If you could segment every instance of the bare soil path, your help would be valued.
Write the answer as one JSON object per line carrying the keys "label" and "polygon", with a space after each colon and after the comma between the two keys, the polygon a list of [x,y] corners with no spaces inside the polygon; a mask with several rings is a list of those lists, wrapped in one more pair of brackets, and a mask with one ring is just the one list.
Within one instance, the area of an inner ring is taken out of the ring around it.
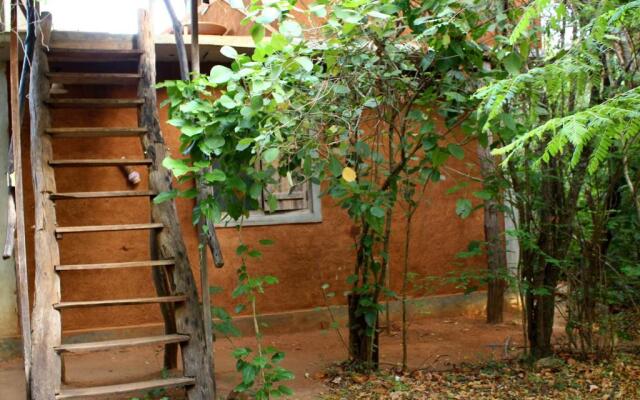
{"label": "bare soil path", "polygon": [[[510,315],[502,325],[486,325],[483,317],[435,318],[426,318],[412,324],[410,331],[409,363],[412,368],[447,369],[458,363],[502,359],[505,354],[505,341],[511,350],[522,345],[522,334],[517,315]],[[265,336],[265,341],[286,352],[283,366],[293,371],[297,378],[288,385],[295,391],[294,399],[299,400],[315,399],[328,390],[324,383],[324,371],[330,364],[344,360],[346,356],[346,350],[335,331],[313,331],[307,332]],[[141,350],[122,350],[69,357],[66,365],[68,382],[78,386],[107,384],[116,381],[124,382],[146,377],[157,377],[162,365],[162,348],[150,348]],[[231,351],[234,346],[253,346],[252,338],[233,339],[234,345],[221,337],[216,344],[216,377],[222,395],[228,393],[238,381],[238,377]],[[0,400],[24,400],[24,387],[21,359],[16,359],[0,363]],[[401,340],[397,326],[393,326],[390,335],[383,334],[381,341],[381,360],[386,366],[396,364],[401,360]],[[182,398],[179,393],[171,393],[171,400],[178,400]]]}

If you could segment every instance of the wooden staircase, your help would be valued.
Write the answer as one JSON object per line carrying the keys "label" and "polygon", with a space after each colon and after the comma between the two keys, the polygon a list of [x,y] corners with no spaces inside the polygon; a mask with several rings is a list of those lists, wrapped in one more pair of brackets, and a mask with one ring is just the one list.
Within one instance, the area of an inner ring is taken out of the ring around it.
{"label": "wooden staircase", "polygon": [[[37,39],[32,63],[30,95],[31,131],[31,155],[35,208],[35,300],[32,318],[32,368],[31,399],[36,400],[73,399],[92,399],[104,396],[130,398],[127,394],[161,388],[184,388],[190,400],[212,399],[215,388],[212,376],[213,364],[206,350],[201,310],[196,287],[181,234],[174,202],[151,204],[151,219],[148,223],[101,225],[57,226],[55,203],[68,200],[147,197],[151,200],[157,194],[171,189],[171,174],[161,165],[165,155],[165,146],[159,127],[155,86],[155,49],[146,12],[140,12],[140,30],[135,49],[118,50],[45,48],[50,29],[50,22],[39,25]],[[63,385],[64,355],[156,345],[173,346],[179,345],[182,358],[182,376],[178,377],[80,388]],[[113,306],[136,306],[158,304],[175,318],[175,332],[167,332],[163,335],[71,344],[62,343],[62,313],[67,309]],[[152,239],[150,260],[138,261],[73,264],[61,264],[58,241],[66,235],[82,235],[93,232],[122,232],[139,230],[149,231]],[[150,268],[153,272],[153,283],[150,274],[149,285],[155,285],[157,296],[121,299],[69,301],[61,298],[60,283],[63,271],[122,270],[124,274],[130,268]],[[149,168],[149,187],[145,190],[131,190],[84,192],[60,192],[56,190],[55,173],[56,169],[94,167],[117,168],[122,165],[135,165]],[[104,137],[127,137],[140,136],[144,156],[138,159],[95,159],[88,154],[86,159],[53,159],[52,143],[59,138],[83,138],[87,140]],[[137,108],[138,127],[53,127],[51,108],[87,109],[102,108]],[[59,98],[49,94],[52,82],[67,85],[137,85],[137,98]],[[138,70],[125,73],[112,73],[49,71],[49,63],[80,66],[102,61],[114,63],[135,63]]]}

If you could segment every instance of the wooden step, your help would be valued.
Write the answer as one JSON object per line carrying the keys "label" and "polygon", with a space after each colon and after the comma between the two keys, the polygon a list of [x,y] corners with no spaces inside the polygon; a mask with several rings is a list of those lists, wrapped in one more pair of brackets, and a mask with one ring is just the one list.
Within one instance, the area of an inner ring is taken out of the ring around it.
{"label": "wooden step", "polygon": [[90,387],[84,388],[62,389],[56,396],[56,400],[69,399],[95,398],[95,396],[114,395],[124,394],[133,392],[146,391],[163,388],[171,388],[191,386],[195,384],[195,379],[183,377],[173,378],[154,380],[132,383],[103,386]]}
{"label": "wooden step", "polygon": [[141,230],[160,229],[164,227],[164,225],[160,223],[145,223],[143,224],[127,224],[105,225],[72,226],[60,227],[56,227],[56,234],[73,233],[100,232],[121,231]]}
{"label": "wooden step", "polygon": [[128,268],[153,267],[164,266],[170,266],[175,264],[174,260],[151,260],[147,261],[139,261],[115,263],[80,264],[59,265],[55,267],[56,271],[66,271],[89,270],[111,269]]}
{"label": "wooden step", "polygon": [[52,98],[44,102],[53,108],[128,108],[137,107],[143,104],[144,100],[139,98],[125,99],[99,98]]}
{"label": "wooden step", "polygon": [[72,72],[53,72],[47,74],[47,75],[51,83],[58,83],[66,85],[136,85],[142,75],[135,73],[94,73]]}
{"label": "wooden step", "polygon": [[98,62],[103,62],[138,61],[142,53],[142,51],[138,49],[86,49],[60,48],[52,47],[47,52],[49,62],[50,61],[61,62],[89,62],[93,63]]}
{"label": "wooden step", "polygon": [[171,334],[169,335],[155,336],[123,339],[93,342],[78,343],[70,344],[63,344],[54,348],[57,353],[85,353],[99,351],[111,350],[120,348],[140,346],[146,346],[162,344],[181,343],[188,341],[189,335]]}
{"label": "wooden step", "polygon": [[49,196],[53,200],[78,199],[87,199],[110,198],[119,198],[142,197],[151,197],[156,195],[156,192],[146,191],[133,191],[130,190],[126,191],[112,191],[90,192],[76,192],[54,193]]}
{"label": "wooden step", "polygon": [[145,128],[122,128],[90,127],[74,128],[71,127],[67,128],[50,128],[46,130],[47,133],[57,138],[78,138],[101,137],[134,137],[143,135],[147,132]]}
{"label": "wooden step", "polygon": [[174,296],[167,296],[144,298],[132,298],[128,299],[106,300],[79,301],[63,302],[58,303],[53,306],[56,309],[80,308],[93,307],[116,306],[139,305],[161,303],[174,303],[186,301],[187,296],[183,295],[178,295]]}
{"label": "wooden step", "polygon": [[49,165],[56,167],[97,167],[110,166],[133,165],[152,165],[152,159],[68,159],[66,160],[50,160]]}

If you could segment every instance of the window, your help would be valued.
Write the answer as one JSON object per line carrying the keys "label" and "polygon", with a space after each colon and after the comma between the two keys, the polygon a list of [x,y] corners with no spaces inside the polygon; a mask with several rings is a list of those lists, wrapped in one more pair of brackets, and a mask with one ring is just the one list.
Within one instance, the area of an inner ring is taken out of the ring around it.
{"label": "window", "polygon": [[[306,182],[292,187],[285,176],[279,179],[278,183],[272,185],[264,192],[260,204],[262,209],[250,211],[250,216],[242,222],[244,226],[276,225],[281,224],[317,223],[322,221],[320,194],[320,189],[319,185]],[[269,192],[277,198],[277,206],[275,210],[271,211],[267,203],[267,198]],[[217,225],[222,227],[238,225],[235,221],[223,221]]]}

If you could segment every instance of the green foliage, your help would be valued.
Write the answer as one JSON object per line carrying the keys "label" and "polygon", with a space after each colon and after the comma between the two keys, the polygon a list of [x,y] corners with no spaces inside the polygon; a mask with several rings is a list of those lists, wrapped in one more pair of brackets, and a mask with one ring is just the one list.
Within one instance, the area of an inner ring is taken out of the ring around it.
{"label": "green foliage", "polygon": [[[513,233],[520,245],[519,286],[525,305],[532,352],[547,351],[551,338],[540,341],[541,333],[553,324],[553,312],[546,312],[540,304],[553,303],[558,284],[564,282],[567,292],[567,332],[572,346],[584,352],[610,351],[621,317],[630,311],[627,304],[636,302],[638,283],[630,272],[637,263],[637,252],[631,249],[634,235],[630,233],[639,222],[637,135],[639,127],[638,57],[635,43],[640,36],[640,1],[625,2],[608,0],[597,5],[535,1],[521,14],[512,11],[509,16],[520,18],[518,25],[511,25],[509,17],[502,30],[511,40],[499,35],[490,57],[495,68],[485,86],[475,94],[480,103],[478,119],[484,133],[493,135],[500,147],[493,151],[494,155],[505,156],[502,164],[510,191],[510,203],[516,210],[517,229]],[[519,60],[506,58],[516,51],[520,56]]]}

